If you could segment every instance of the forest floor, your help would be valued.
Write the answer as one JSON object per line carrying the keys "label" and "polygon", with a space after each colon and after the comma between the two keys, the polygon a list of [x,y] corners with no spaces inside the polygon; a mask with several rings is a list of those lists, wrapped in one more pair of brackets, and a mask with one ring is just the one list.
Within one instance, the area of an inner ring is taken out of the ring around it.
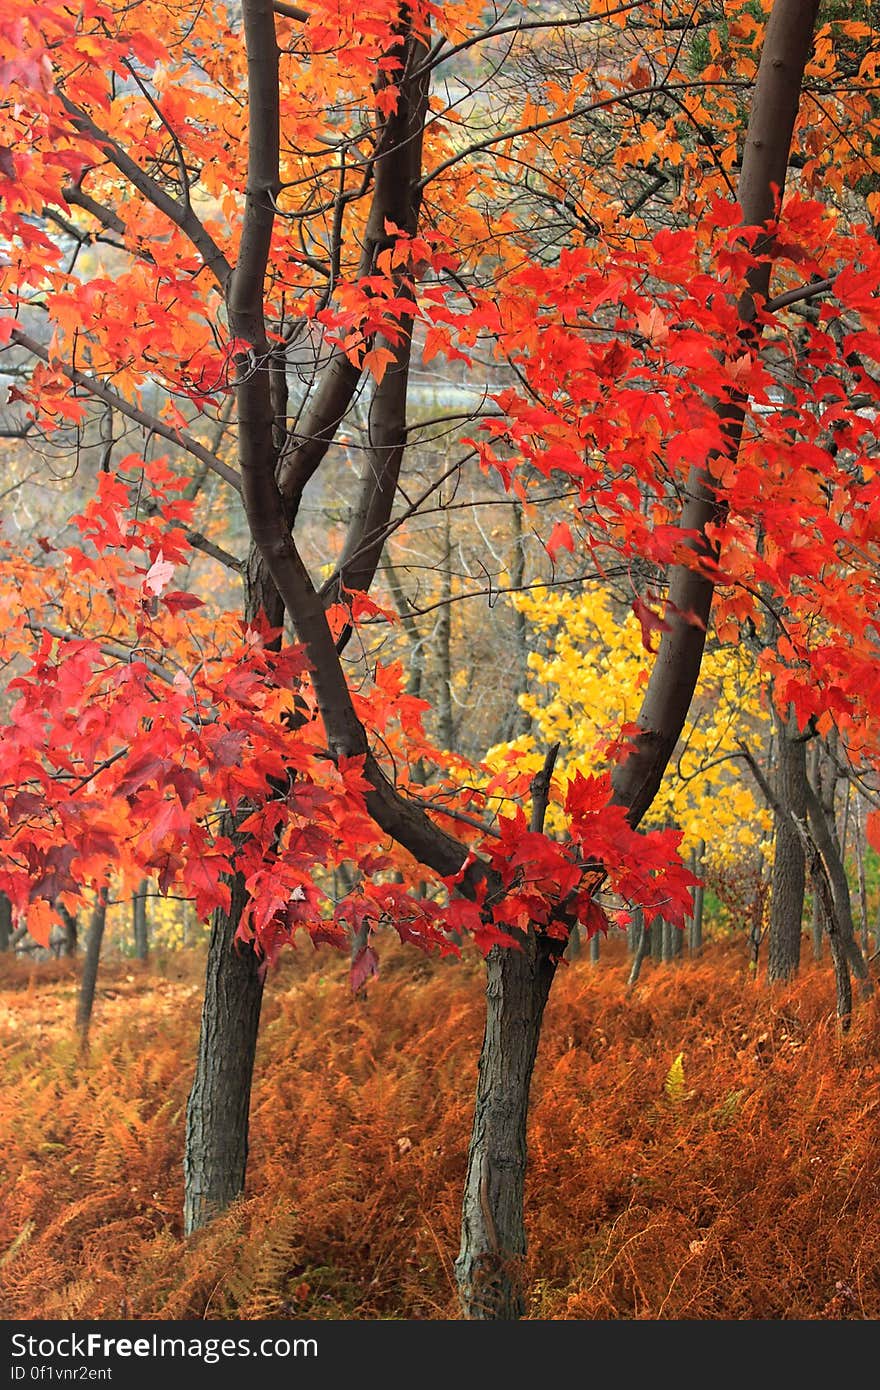
{"label": "forest floor", "polygon": [[[287,951],[268,981],[252,1104],[251,1157],[246,1197],[197,1237],[182,1238],[182,1137],[199,1021],[202,959],[173,952],[146,965],[123,961],[102,964],[89,1054],[81,1056],[72,1027],[77,979],[75,964],[0,962],[0,1192],[0,1315],[10,1319],[428,1319],[457,1317],[452,1271],[482,1020],[482,963],[427,959],[389,943],[365,1000],[351,997],[345,962],[328,948]],[[528,1198],[530,1317],[542,1319],[873,1319],[880,1317],[880,1012],[876,1003],[858,1005],[850,1033],[839,1035],[829,966],[806,965],[795,984],[771,990],[747,968],[743,943],[710,946],[700,961],[645,965],[637,990],[627,994],[623,943],[612,942],[596,967],[584,955],[560,972],[547,1013],[533,1090]]]}

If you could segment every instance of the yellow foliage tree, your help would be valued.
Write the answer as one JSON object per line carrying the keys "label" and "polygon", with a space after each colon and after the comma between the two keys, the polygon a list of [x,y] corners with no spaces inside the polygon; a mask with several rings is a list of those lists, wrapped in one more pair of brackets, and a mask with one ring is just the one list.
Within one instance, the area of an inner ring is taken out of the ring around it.
{"label": "yellow foliage tree", "polygon": [[[621,614],[621,605],[597,584],[572,595],[539,587],[513,599],[541,645],[527,659],[534,676],[532,688],[518,698],[532,721],[532,732],[489,750],[485,763],[493,773],[515,758],[523,771],[539,770],[546,746],[559,742],[558,773],[563,784],[578,772],[588,776],[609,767],[609,749],[638,711],[646,672],[641,624],[634,612]],[[753,853],[758,845],[768,859],[772,854],[772,814],[757,801],[734,756],[743,741],[754,749],[766,743],[770,729],[761,673],[746,646],[716,648],[709,642],[689,722],[647,822],[675,826],[683,832],[683,852],[704,840],[708,861],[721,866]]]}

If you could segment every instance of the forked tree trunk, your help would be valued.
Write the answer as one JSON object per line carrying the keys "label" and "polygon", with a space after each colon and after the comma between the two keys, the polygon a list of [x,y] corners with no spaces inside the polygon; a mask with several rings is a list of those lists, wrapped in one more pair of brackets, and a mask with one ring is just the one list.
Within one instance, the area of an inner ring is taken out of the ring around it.
{"label": "forked tree trunk", "polygon": [[[248,900],[240,875],[232,879],[230,910],[215,909],[212,917],[201,1025],[195,1071],[187,1108],[184,1160],[184,1227],[189,1235],[222,1211],[243,1192],[247,1165],[250,1097],[263,990],[261,963],[250,943],[237,941],[238,928]],[[284,607],[257,553],[252,548],[246,577],[245,618],[252,623],[262,609],[271,627],[283,626]],[[236,832],[232,817],[228,814],[222,832],[233,838]]]}
{"label": "forked tree trunk", "polygon": [[[521,951],[494,952],[488,966],[487,1018],[463,1207],[462,1246],[457,1265],[464,1312],[479,1319],[514,1318],[523,1312],[525,1129],[530,1085],[542,1016],[556,966],[548,938],[528,935]],[[475,893],[480,878],[475,865],[466,866],[466,849],[400,796],[371,755],[323,608],[291,535],[282,472],[276,480],[277,454],[273,446],[273,410],[265,377],[241,354],[236,388],[242,492],[251,533],[270,569],[308,655],[316,697],[332,755],[363,758],[367,807],[380,828],[441,875],[461,874],[462,890]],[[613,783],[615,797],[636,827],[651,804],[682,729],[698,678],[712,602],[713,581],[690,565],[679,565],[671,571],[665,629],[639,716],[640,733]],[[279,187],[278,49],[270,0],[242,0],[251,114],[248,133],[248,188],[239,258],[228,292],[230,329],[259,354],[269,352],[262,302],[274,219],[274,197]],[[784,185],[803,72],[812,41],[819,0],[775,0],[767,27],[744,149],[738,192],[744,225],[765,227],[774,215],[776,198]],[[710,459],[689,473],[680,525],[710,562],[717,563],[717,547],[707,528],[724,518]],[[768,296],[772,242],[770,232],[755,245],[767,258],[749,274],[740,305],[744,336],[754,342],[755,298]],[[425,92],[408,108],[405,82],[398,95],[397,119],[410,121],[400,132],[416,169]],[[738,453],[747,403],[744,398],[718,406],[728,455]],[[415,209],[397,154],[375,160],[376,190],[384,178]],[[374,557],[379,553],[387,511],[376,527],[376,507],[369,514]],[[361,581],[348,587],[368,588],[373,559]]]}
{"label": "forked tree trunk", "polygon": [[[544,954],[548,941],[528,939],[523,950],[490,961],[487,985],[487,1015],[463,1208],[462,1245],[456,1268],[464,1316],[486,1320],[516,1318],[524,1312],[522,1277],[526,1243],[522,1202],[526,1159],[525,1129],[530,1083],[543,1013],[555,971],[554,959]],[[664,632],[639,717],[643,733],[614,779],[615,796],[627,809],[632,825],[638,824],[652,802],[682,728],[692,698],[702,659],[703,639],[691,615],[708,625],[713,584],[688,567],[678,567],[671,575],[667,613],[670,631]],[[745,146],[738,193],[746,224],[763,226],[773,214],[775,196],[783,189],[804,68],[811,47],[819,0],[776,0],[768,23]],[[709,471],[697,470],[688,479],[688,502],[682,515],[682,527],[705,535],[704,528],[720,517],[720,508]],[[769,264],[751,277],[740,307],[745,323],[752,321],[754,293],[767,294]],[[732,452],[737,452],[745,416],[744,405],[722,412]]]}

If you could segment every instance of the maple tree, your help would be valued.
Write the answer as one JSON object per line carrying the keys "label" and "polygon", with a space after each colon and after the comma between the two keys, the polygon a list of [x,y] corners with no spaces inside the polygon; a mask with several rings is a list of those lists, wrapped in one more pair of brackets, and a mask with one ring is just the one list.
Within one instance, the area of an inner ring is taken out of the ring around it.
{"label": "maple tree", "polygon": [[[101,0],[37,2],[0,4],[3,193],[0,340],[27,371],[9,394],[25,433],[79,425],[94,402],[224,481],[241,499],[251,538],[244,615],[204,613],[174,583],[175,568],[201,536],[184,477],[142,448],[114,463],[78,521],[83,544],[3,561],[19,599],[7,647],[16,704],[0,741],[3,825],[0,885],[39,938],[54,909],[104,885],[111,863],[132,891],[148,876],[216,915],[201,1058],[222,1004],[255,1040],[262,968],[298,930],[339,944],[384,922],[413,944],[454,952],[462,934],[487,953],[487,1021],[463,1209],[459,1282],[467,1316],[520,1314],[527,1097],[544,1007],[572,923],[601,929],[600,888],[680,924],[691,902],[676,831],[639,831],[688,716],[712,608],[720,642],[770,611],[775,626],[759,669],[800,729],[837,727],[866,779],[877,769],[877,476],[874,469],[879,246],[833,197],[872,169],[874,54],[861,20],[817,22],[817,4],[730,5],[725,35],[708,25],[706,57],[695,76],[688,7],[594,3],[566,17],[485,21],[481,5],[316,0],[308,8],[250,0],[237,7],[145,0],[119,13]],[[621,567],[636,576],[635,611],[653,664],[638,716],[618,730],[615,768],[554,778],[555,754],[485,790],[428,741],[403,669],[374,655],[370,637],[394,616],[370,593],[384,545],[436,492],[407,493],[407,394],[414,347],[425,361],[498,362],[505,375],[490,418],[466,421],[451,473],[480,468],[536,517],[551,565],[573,564],[571,584]],[[430,83],[444,61],[569,29],[585,32],[605,59],[523,101],[499,126],[491,102],[464,115]],[[361,393],[370,402],[347,526],[329,540],[304,525],[303,497],[329,467]],[[580,184],[562,240],[537,231],[535,200],[571,204],[566,167]],[[204,441],[233,395],[234,465]],[[192,1123],[224,1130],[201,1071],[190,1100]],[[235,1095],[236,1183],[243,1181],[249,1072]],[[191,1226],[207,1218],[218,1199],[191,1170]],[[584,130],[600,129],[608,156],[584,165]],[[569,498],[541,510],[541,485],[563,479]],[[344,865],[355,886],[336,902],[328,872]],[[676,191],[652,226],[646,208],[672,181]],[[783,201],[792,140],[798,157],[797,186]],[[839,64],[857,51],[856,76],[835,82]],[[861,134],[840,136],[842,109]],[[376,963],[366,944],[359,979]],[[792,311],[818,304],[815,322]]]}

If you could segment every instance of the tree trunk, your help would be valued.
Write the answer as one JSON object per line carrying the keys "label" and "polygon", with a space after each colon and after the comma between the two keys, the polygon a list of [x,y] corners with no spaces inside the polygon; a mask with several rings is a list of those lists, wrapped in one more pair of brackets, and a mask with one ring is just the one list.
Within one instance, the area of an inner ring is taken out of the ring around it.
{"label": "tree trunk", "polygon": [[868,967],[855,935],[849,886],[834,822],[813,788],[807,783],[806,792],[806,803],[810,827],[827,874],[833,900],[835,932],[828,935],[833,950],[836,938],[853,972],[859,982],[863,996],[871,995],[873,987]]}
{"label": "tree trunk", "polygon": [[77,916],[73,914],[62,904],[58,904],[58,909],[62,922],[64,938],[61,954],[66,957],[72,957],[76,955],[78,944],[78,923]]}
{"label": "tree trunk", "polygon": [[646,924],[643,911],[639,910],[634,916],[632,925],[635,929],[636,939],[633,959],[628,980],[628,989],[632,989],[638,981],[643,961],[649,950],[650,944],[650,930]]}
{"label": "tree trunk", "polygon": [[663,950],[663,921],[659,916],[655,916],[650,925],[649,932],[650,953],[652,961],[657,962],[662,962],[664,957]]}
{"label": "tree trunk", "polygon": [[813,958],[816,963],[820,962],[822,957],[822,942],[824,927],[822,909],[819,894],[814,890],[812,899],[811,928]]}
{"label": "tree trunk", "polygon": [[589,957],[592,964],[598,964],[600,960],[601,944],[601,935],[598,931],[590,939],[590,944]]}
{"label": "tree trunk", "polygon": [[[528,934],[520,951],[492,952],[487,967],[487,1017],[463,1211],[463,1238],[457,1268],[465,1313],[483,1319],[519,1317],[523,1311],[522,1270],[525,1242],[522,1208],[528,1093],[543,1010],[555,969],[554,942]],[[473,892],[486,866],[467,865],[464,848],[399,795],[371,754],[322,604],[293,541],[275,474],[277,458],[272,448],[272,410],[265,377],[242,359],[236,388],[242,492],[250,530],[283,596],[311,666],[313,686],[331,754],[363,758],[367,808],[380,828],[437,872],[461,874],[462,890]],[[743,225],[766,228],[755,244],[766,259],[749,273],[739,307],[745,343],[755,342],[756,302],[767,297],[772,259],[772,221],[785,180],[804,67],[812,44],[818,0],[775,0],[766,31],[744,150],[738,190]],[[641,732],[613,779],[615,802],[625,807],[631,826],[637,826],[652,803],[687,716],[698,678],[715,581],[696,566],[680,564],[671,569],[664,629],[638,720]],[[242,0],[251,116],[248,132],[248,189],[277,191],[279,184],[278,48],[269,0]],[[274,219],[273,198],[250,196],[246,202],[240,252],[227,297],[232,334],[251,343],[258,355],[268,350],[262,298]],[[719,549],[710,528],[724,521],[725,510],[712,464],[738,453],[748,400],[737,397],[717,406],[726,447],[689,472],[679,524],[708,562],[716,567]],[[402,187],[399,168],[393,159],[385,165]],[[398,113],[406,112],[405,83],[398,96]]]}
{"label": "tree trunk", "polygon": [[863,819],[860,799],[856,795],[854,819],[855,823],[855,843],[859,905],[860,927],[859,937],[863,953],[867,956],[870,951],[869,918],[868,910],[867,887],[864,852]]}
{"label": "tree trunk", "polygon": [[99,893],[92,914],[87,933],[83,967],[78,995],[76,1013],[76,1027],[79,1032],[82,1046],[87,1047],[99,966],[101,947],[105,928],[108,891],[105,887]]}
{"label": "tree trunk", "polygon": [[[232,879],[230,911],[216,909],[212,916],[205,989],[195,1072],[187,1109],[184,1160],[184,1224],[187,1235],[200,1228],[237,1198],[244,1189],[248,1147],[249,1105],[263,990],[261,962],[250,943],[237,941],[237,931],[248,899],[240,875]],[[245,619],[252,623],[262,609],[272,628],[282,628],[285,610],[255,548],[251,548],[245,582]],[[223,833],[235,837],[233,818],[227,815]]]}
{"label": "tree trunk", "polygon": [[0,952],[6,952],[10,950],[10,942],[12,934],[12,908],[11,901],[5,893],[0,892]]}
{"label": "tree trunk", "polygon": [[770,919],[768,966],[768,980],[786,981],[796,974],[800,962],[801,932],[806,876],[803,846],[791,818],[802,820],[806,813],[806,744],[796,727],[777,714],[778,742],[778,760],[776,795],[781,814],[777,814]]}
{"label": "tree trunk", "polygon": [[526,1244],[523,1211],[523,1195],[526,1166],[526,1126],[530,1087],[543,1013],[557,964],[549,940],[529,932],[520,949],[494,947],[487,959],[487,1017],[479,1067],[475,1110],[462,1213],[462,1245],[455,1267],[463,1312],[466,1318],[485,1320],[521,1318],[525,1311],[523,1272]]}
{"label": "tree trunk", "polygon": [[[532,718],[521,706],[519,698],[527,692],[529,683],[529,658],[528,625],[524,612],[514,606],[512,613],[514,634],[513,638],[512,681],[511,704],[502,741],[509,742],[531,731]],[[525,540],[521,502],[513,498],[510,512],[512,525],[513,543],[510,571],[510,584],[514,593],[521,592],[525,584]]]}
{"label": "tree trunk", "polygon": [[[693,904],[689,930],[689,951],[692,956],[698,956],[702,953],[703,937],[703,921],[704,887],[701,882],[692,889]],[[692,852],[691,861],[691,869],[695,876],[702,876],[703,870],[703,858],[705,851],[705,842],[701,839]]]}
{"label": "tree trunk", "polygon": [[672,924],[667,921],[663,920],[661,929],[662,939],[662,959],[664,963],[671,963],[675,958],[676,953],[674,936],[677,935],[677,929]]}
{"label": "tree trunk", "polygon": [[437,712],[437,738],[440,747],[447,751],[453,750],[455,739],[452,690],[453,675],[451,646],[452,640],[452,552],[448,511],[444,511],[443,517],[444,553],[440,569],[441,577],[440,608],[436,632],[436,640],[438,657]]}
{"label": "tree trunk", "polygon": [[144,880],[132,900],[133,916],[133,928],[135,952],[136,958],[142,961],[147,961],[149,950],[147,914],[146,910],[148,881]]}
{"label": "tree trunk", "polygon": [[[213,917],[196,1070],[187,1108],[184,1165],[185,1184],[184,1213],[185,1232],[190,1235],[233,1202],[244,1190],[248,1147],[249,1104],[263,989],[261,964],[250,944],[236,942],[236,931],[248,898],[240,875],[231,884],[232,897],[229,913],[216,908]],[[234,833],[230,816],[222,833]]]}

